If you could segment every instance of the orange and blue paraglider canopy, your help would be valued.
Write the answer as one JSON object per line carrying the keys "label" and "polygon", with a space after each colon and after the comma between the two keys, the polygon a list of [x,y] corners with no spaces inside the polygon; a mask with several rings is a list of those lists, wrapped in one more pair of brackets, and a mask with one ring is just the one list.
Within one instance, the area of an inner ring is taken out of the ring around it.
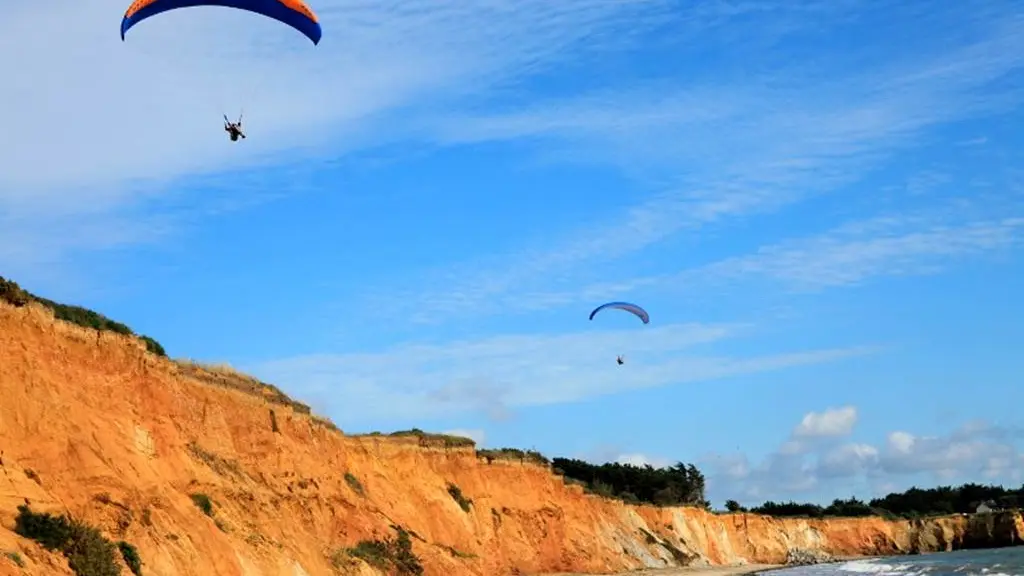
{"label": "orange and blue paraglider canopy", "polygon": [[322,32],[317,16],[302,0],[135,0],[125,13],[121,25],[121,36],[123,41],[127,31],[141,21],[158,14],[175,9],[199,6],[219,6],[243,10],[259,14],[281,22],[295,29],[307,37],[316,45],[321,40]]}

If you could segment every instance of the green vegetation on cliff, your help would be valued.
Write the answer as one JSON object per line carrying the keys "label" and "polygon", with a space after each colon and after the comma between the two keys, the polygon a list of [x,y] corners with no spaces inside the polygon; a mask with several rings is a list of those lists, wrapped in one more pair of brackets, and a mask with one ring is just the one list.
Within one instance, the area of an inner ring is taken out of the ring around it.
{"label": "green vegetation on cliff", "polygon": [[[59,551],[67,558],[69,567],[78,576],[118,576],[122,571],[116,559],[119,547],[103,536],[97,529],[86,524],[63,515],[55,516],[49,513],[35,513],[26,505],[19,505],[14,531],[22,536],[36,541],[48,550]],[[138,575],[141,570],[141,562],[134,547],[127,543],[123,543],[120,547],[122,555],[130,548],[131,559],[125,558],[133,572]]]}
{"label": "green vegetation on cliff", "polygon": [[465,448],[475,446],[475,441],[469,438],[446,434],[430,433],[414,427],[413,429],[397,431],[386,434],[376,431],[365,434],[358,435],[356,436],[373,437],[416,438],[420,446],[429,447],[456,448]]}
{"label": "green vegetation on cliff", "polygon": [[154,339],[144,335],[137,335],[126,325],[110,319],[103,315],[83,307],[61,304],[35,295],[22,288],[16,283],[0,276],[0,299],[15,306],[20,307],[35,302],[51,310],[57,319],[65,321],[87,328],[118,333],[123,335],[137,337],[145,343],[147,350],[160,356],[167,356],[164,348]]}
{"label": "green vegetation on cliff", "polygon": [[508,447],[496,449],[478,449],[476,454],[480,457],[485,459],[490,463],[496,460],[517,460],[521,462],[527,462],[543,466],[547,466],[551,464],[550,460],[542,454],[533,450],[524,450]]}
{"label": "green vegetation on cliff", "polygon": [[424,570],[419,559],[413,552],[410,533],[401,526],[391,525],[397,533],[396,537],[373,540],[365,540],[358,542],[355,546],[337,551],[333,556],[332,561],[335,567],[339,569],[350,568],[349,558],[357,558],[376,568],[398,576],[423,576]]}

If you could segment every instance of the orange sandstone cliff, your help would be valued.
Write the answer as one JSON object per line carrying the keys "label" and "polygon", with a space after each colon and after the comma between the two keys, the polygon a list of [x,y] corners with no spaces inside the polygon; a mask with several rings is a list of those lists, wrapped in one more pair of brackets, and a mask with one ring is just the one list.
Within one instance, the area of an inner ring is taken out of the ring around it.
{"label": "orange sandstone cliff", "polygon": [[[138,339],[55,321],[50,311],[36,304],[16,308],[0,301],[0,524],[0,574],[71,575],[66,559],[13,532],[18,506],[28,501],[33,510],[67,514],[99,528],[109,537],[136,545],[148,576],[306,576],[380,573],[368,563],[335,553],[360,541],[392,537],[398,525],[411,534],[412,547],[428,576],[533,574],[558,571],[601,573],[687,564],[783,563],[790,549],[820,550],[836,555],[879,555],[1018,543],[1024,525],[1017,514],[985,518],[955,516],[916,521],[888,521],[880,518],[812,520],[776,519],[749,514],[715,514],[698,509],[633,506],[588,495],[542,466],[516,460],[480,458],[472,447],[439,447],[417,438],[349,437],[269,389],[240,390],[244,377],[183,364],[150,354]],[[457,486],[471,502],[465,509],[449,494],[449,485]],[[207,516],[192,498],[205,493],[213,503]]]}

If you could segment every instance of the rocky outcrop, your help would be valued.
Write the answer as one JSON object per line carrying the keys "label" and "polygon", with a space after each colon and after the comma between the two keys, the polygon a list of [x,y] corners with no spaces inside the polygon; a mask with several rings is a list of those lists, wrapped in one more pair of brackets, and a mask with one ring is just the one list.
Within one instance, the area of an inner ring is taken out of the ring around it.
{"label": "rocky outcrop", "polygon": [[[1022,527],[1018,515],[954,516],[910,522],[880,519],[777,519],[744,513],[716,514],[697,509],[633,506],[589,495],[530,461],[480,457],[473,448],[419,438],[349,437],[246,377],[184,366],[146,352],[145,344],[133,338],[57,322],[39,305],[16,307],[0,302],[0,520],[0,552],[17,553],[24,566],[20,569],[0,555],[0,574],[71,575],[64,559],[11,532],[18,506],[28,501],[35,510],[69,514],[137,547],[148,576],[317,576],[379,573],[366,562],[336,551],[365,540],[385,540],[403,529],[427,576],[497,576],[551,572],[609,573],[647,567],[712,564],[779,563],[833,556],[876,555],[1019,543]],[[209,516],[197,504],[205,496],[212,502]]]}
{"label": "rocky outcrop", "polygon": [[786,565],[796,566],[809,565],[832,562],[836,559],[832,555],[822,550],[797,548],[789,549],[787,554]]}
{"label": "rocky outcrop", "polygon": [[986,548],[1010,546],[1014,546],[1022,544],[1021,536],[1024,535],[1024,521],[1019,513],[1005,511],[971,514],[965,531],[958,546],[964,548]]}

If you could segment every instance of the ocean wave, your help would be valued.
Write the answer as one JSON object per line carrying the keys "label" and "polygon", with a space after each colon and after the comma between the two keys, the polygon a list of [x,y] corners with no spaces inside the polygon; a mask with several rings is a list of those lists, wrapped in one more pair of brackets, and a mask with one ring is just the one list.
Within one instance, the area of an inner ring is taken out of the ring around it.
{"label": "ocean wave", "polygon": [[854,560],[839,564],[838,569],[842,571],[860,574],[873,574],[883,576],[910,576],[914,574],[923,574],[923,566],[906,563],[895,563],[893,564],[882,562],[878,560]]}

